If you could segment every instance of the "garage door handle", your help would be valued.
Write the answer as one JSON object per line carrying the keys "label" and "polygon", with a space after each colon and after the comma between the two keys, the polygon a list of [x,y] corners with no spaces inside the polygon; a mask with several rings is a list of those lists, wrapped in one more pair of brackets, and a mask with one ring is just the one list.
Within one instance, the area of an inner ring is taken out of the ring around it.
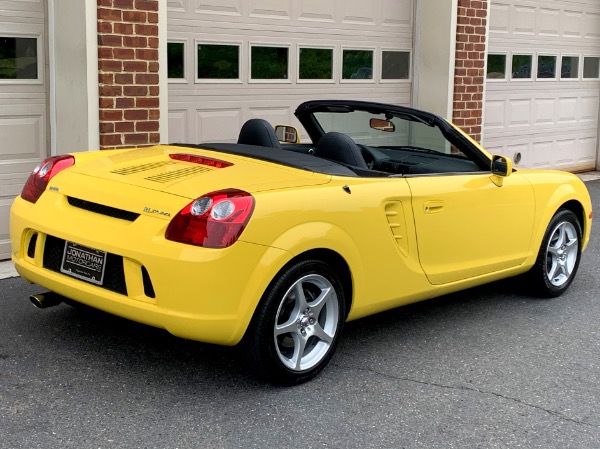
{"label": "garage door handle", "polygon": [[424,212],[429,214],[434,213],[438,213],[442,211],[444,206],[443,202],[441,201],[428,201],[424,203]]}

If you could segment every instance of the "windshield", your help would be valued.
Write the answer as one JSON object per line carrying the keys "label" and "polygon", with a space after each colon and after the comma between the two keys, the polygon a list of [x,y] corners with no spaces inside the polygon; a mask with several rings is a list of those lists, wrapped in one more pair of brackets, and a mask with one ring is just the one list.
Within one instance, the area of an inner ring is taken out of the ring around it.
{"label": "windshield", "polygon": [[389,113],[373,113],[361,110],[356,110],[349,112],[315,112],[314,116],[325,133],[332,131],[340,132],[349,136],[358,144],[375,148],[396,149],[405,149],[409,148],[416,151],[428,152],[460,157],[465,157],[445,137],[440,129],[436,125],[431,125],[416,117],[398,115],[394,116]]}

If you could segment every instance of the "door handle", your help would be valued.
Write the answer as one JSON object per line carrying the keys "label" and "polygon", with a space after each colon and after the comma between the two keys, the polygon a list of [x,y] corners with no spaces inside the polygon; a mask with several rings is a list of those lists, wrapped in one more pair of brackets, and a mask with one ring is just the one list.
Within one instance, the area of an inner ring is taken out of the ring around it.
{"label": "door handle", "polygon": [[439,200],[436,200],[432,201],[426,201],[424,204],[424,212],[430,214],[434,213],[438,213],[442,211],[444,207],[444,205],[443,201]]}

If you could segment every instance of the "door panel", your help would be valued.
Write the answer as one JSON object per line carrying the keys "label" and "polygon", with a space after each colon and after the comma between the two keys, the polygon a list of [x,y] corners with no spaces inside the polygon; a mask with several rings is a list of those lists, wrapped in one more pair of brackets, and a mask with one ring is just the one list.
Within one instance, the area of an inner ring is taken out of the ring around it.
{"label": "door panel", "polygon": [[489,173],[407,178],[412,194],[412,204],[415,220],[419,258],[422,267],[432,284],[445,284],[516,266],[522,263],[526,257],[530,242],[535,210],[533,190],[529,182],[516,173],[504,179],[503,187],[498,187],[492,182]]}

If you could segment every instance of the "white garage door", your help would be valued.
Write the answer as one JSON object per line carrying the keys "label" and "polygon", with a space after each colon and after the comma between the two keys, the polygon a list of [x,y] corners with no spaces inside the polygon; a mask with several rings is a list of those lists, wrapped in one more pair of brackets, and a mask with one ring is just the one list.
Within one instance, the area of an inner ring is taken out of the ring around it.
{"label": "white garage door", "polygon": [[411,99],[414,0],[168,0],[169,104],[169,140],[173,142],[236,141],[241,125],[249,118],[260,117],[273,123],[296,123],[293,113],[298,104],[308,99],[345,98],[379,101],[408,105]]}
{"label": "white garage door", "polygon": [[47,103],[45,65],[45,50],[46,46],[45,19],[45,0],[30,0],[28,1],[0,1],[0,260],[10,257],[9,230],[9,210],[14,197],[18,195],[30,172],[40,160],[46,157],[47,145]]}
{"label": "white garage door", "polygon": [[595,168],[598,149],[600,78],[600,2],[596,0],[491,0],[490,36],[486,88],[484,143],[489,150],[520,159],[519,167],[550,167],[574,171],[581,171]]}

